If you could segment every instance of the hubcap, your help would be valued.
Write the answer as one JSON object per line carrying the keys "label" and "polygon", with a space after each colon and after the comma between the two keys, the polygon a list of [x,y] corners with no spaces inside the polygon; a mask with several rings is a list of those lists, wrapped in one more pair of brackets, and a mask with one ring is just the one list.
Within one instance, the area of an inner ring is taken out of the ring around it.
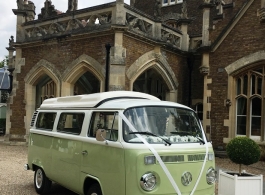
{"label": "hubcap", "polygon": [[43,174],[41,170],[39,168],[36,173],[36,180],[35,178],[36,182],[35,180],[36,186],[38,189],[41,188],[43,180]]}

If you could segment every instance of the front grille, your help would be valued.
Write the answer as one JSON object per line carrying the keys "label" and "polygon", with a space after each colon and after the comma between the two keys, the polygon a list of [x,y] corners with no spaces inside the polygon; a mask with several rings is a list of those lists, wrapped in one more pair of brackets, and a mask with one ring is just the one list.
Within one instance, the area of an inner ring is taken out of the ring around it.
{"label": "front grille", "polygon": [[184,155],[177,155],[175,156],[161,156],[162,161],[166,163],[182,162],[184,162]]}
{"label": "front grille", "polygon": [[205,154],[197,154],[195,155],[188,155],[188,161],[192,161],[190,162],[195,161],[203,161],[205,157]]}

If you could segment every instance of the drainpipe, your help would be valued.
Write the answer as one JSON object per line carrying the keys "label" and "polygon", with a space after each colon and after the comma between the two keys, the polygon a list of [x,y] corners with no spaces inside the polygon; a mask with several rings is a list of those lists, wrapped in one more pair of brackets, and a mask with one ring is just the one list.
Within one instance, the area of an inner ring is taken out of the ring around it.
{"label": "drainpipe", "polygon": [[109,91],[109,83],[110,67],[110,52],[111,46],[109,43],[105,45],[106,51],[106,68],[105,83],[105,92]]}
{"label": "drainpipe", "polygon": [[189,71],[189,79],[188,94],[188,106],[191,107],[191,98],[192,92],[191,94],[192,88],[192,74],[194,63],[194,55],[192,54],[188,56],[187,59],[187,63]]}

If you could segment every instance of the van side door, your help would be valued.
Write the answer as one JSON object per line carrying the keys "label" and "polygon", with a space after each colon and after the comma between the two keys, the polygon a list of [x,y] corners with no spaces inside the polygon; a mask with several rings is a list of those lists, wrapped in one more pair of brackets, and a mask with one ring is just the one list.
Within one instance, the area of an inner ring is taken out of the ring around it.
{"label": "van side door", "polygon": [[[82,174],[81,176],[83,180],[87,177],[96,178],[100,185],[103,194],[112,195],[122,194],[123,195],[125,194],[125,173],[124,154],[124,150],[122,145],[120,141],[121,131],[120,127],[121,127],[118,115],[115,114],[115,112],[105,111],[93,111],[89,127],[87,140],[83,142],[82,148],[83,153],[81,169]],[[98,130],[103,131],[105,136],[106,137],[102,137],[102,141],[96,141],[96,134]]]}
{"label": "van side door", "polygon": [[81,111],[65,111],[60,114],[59,120],[56,128],[58,132],[54,134],[53,146],[52,155],[52,161],[53,179],[58,183],[66,187],[71,190],[76,192],[80,191],[80,170],[81,158],[82,156],[80,152],[82,149],[82,142],[80,136],[79,136],[81,132],[83,124],[85,114]]}

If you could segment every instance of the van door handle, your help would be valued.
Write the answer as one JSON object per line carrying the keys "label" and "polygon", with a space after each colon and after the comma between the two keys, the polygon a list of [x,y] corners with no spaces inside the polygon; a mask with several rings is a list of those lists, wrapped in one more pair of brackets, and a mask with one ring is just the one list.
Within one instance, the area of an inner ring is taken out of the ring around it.
{"label": "van door handle", "polygon": [[83,152],[82,150],[82,155],[87,155],[88,153],[85,149]]}

